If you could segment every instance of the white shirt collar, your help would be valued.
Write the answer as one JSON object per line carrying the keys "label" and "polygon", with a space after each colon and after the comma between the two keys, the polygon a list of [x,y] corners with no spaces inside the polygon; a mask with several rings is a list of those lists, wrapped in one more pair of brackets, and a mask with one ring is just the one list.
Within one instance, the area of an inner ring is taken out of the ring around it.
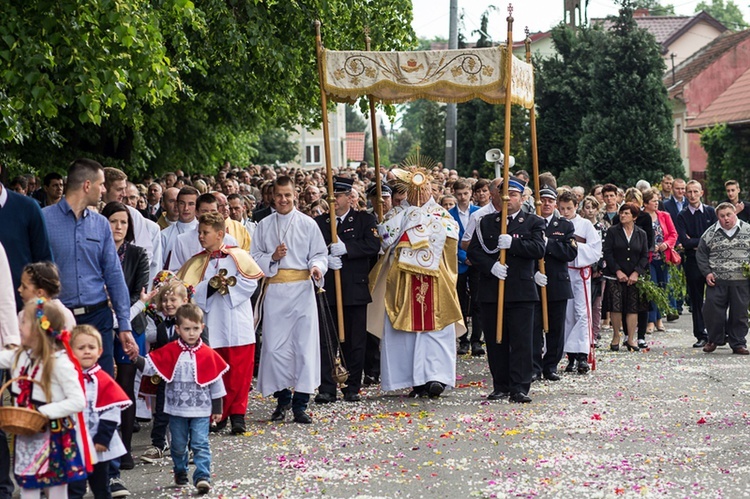
{"label": "white shirt collar", "polygon": [[0,207],[4,207],[6,203],[8,198],[7,189],[2,186],[0,186]]}
{"label": "white shirt collar", "polygon": [[704,210],[704,204],[703,206],[702,202],[698,208],[694,208],[692,205],[688,204],[688,207],[691,213],[692,214],[693,214],[697,211],[703,212]]}

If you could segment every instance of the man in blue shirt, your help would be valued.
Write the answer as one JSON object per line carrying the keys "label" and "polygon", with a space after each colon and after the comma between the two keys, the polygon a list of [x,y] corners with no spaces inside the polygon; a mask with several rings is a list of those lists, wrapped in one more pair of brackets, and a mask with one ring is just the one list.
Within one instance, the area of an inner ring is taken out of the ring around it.
{"label": "man in blue shirt", "polygon": [[120,330],[118,337],[128,355],[137,355],[138,349],[131,334],[129,294],[115,247],[109,221],[88,207],[96,205],[104,192],[104,175],[102,167],[98,162],[87,159],[77,159],[69,166],[66,196],[58,203],[42,210],[46,220],[52,251],[59,270],[62,287],[59,298],[73,313],[78,324],[88,324],[97,328],[102,335],[104,351],[98,362],[105,371],[114,377],[113,344],[113,317],[108,298],[112,304]]}
{"label": "man in blue shirt", "polygon": [[[482,335],[482,330],[480,312],[480,305],[478,297],[479,273],[471,266],[466,257],[466,251],[459,246],[458,251],[458,268],[457,291],[465,323],[470,316],[472,320],[472,333],[470,339],[468,332],[459,338],[459,347],[457,351],[459,355],[468,354],[470,344],[473,356],[481,356],[485,353],[481,343]],[[464,180],[459,180],[454,183],[453,188],[457,203],[449,212],[457,222],[459,226],[459,242],[463,238],[470,216],[480,208],[471,203],[472,188]]]}

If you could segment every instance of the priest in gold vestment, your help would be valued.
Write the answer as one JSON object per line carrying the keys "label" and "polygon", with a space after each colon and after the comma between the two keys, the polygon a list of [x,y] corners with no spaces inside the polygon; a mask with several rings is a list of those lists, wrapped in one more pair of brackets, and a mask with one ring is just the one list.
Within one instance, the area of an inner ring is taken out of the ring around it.
{"label": "priest in gold vestment", "polygon": [[458,227],[452,216],[432,198],[431,178],[425,170],[414,166],[408,170],[394,169],[397,179],[406,185],[409,193],[404,205],[392,208],[378,228],[382,241],[384,253],[370,274],[373,300],[368,309],[368,331],[381,337],[381,371],[382,389],[386,391],[412,387],[410,397],[438,397],[446,388],[455,386],[456,335],[465,333],[459,301],[456,291]]}

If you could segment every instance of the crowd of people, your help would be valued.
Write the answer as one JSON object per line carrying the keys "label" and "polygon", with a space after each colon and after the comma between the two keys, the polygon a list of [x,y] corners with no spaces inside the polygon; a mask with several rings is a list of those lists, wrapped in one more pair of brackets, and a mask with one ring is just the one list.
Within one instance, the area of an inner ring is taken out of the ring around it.
{"label": "crowd of people", "polygon": [[[171,456],[175,485],[187,485],[190,459],[194,465],[193,484],[200,494],[211,491],[209,432],[245,434],[248,394],[253,388],[276,401],[269,420],[313,424],[310,399],[319,404],[361,401],[361,386],[379,385],[383,391],[408,389],[404,396],[437,398],[455,386],[457,355],[486,356],[493,384],[487,399],[529,404],[533,382],[561,380],[561,371],[585,375],[596,368],[596,352],[604,331],[611,330],[610,350],[649,351],[647,335],[662,331],[689,306],[696,347],[709,354],[727,343],[734,354],[747,355],[747,310],[750,299],[750,206],[744,206],[737,181],[726,181],[727,199],[714,208],[703,203],[702,184],[665,175],[657,189],[644,180],[626,189],[610,184],[583,187],[559,185],[551,173],[541,173],[536,197],[527,171],[515,171],[507,180],[459,176],[455,170],[417,165],[384,167],[380,187],[369,164],[338,170],[330,193],[325,171],[280,167],[221,167],[216,175],[186,175],[180,170],[134,182],[123,171],[80,158],[69,165],[67,175],[19,176],[0,188],[0,282],[0,310],[0,368],[9,372],[13,405],[37,410],[51,421],[42,433],[16,436],[12,460],[5,433],[0,430],[0,499],[12,495],[11,467],[23,497],[83,497],[86,481],[97,499],[129,495],[119,474],[136,466],[131,443],[140,416],[149,419],[151,444],[139,458],[152,463]],[[684,274],[687,293],[667,287],[671,276]],[[670,300],[668,308],[643,290],[649,285]]]}

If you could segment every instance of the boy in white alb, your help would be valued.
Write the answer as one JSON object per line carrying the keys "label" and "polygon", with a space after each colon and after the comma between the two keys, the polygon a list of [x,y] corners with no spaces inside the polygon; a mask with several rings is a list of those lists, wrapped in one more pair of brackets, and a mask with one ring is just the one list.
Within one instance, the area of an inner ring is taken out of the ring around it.
{"label": "boy in white alb", "polygon": [[257,281],[263,274],[248,252],[238,248],[230,248],[223,245],[225,221],[219,212],[209,212],[200,217],[198,238],[204,250],[188,260],[176,276],[195,288],[194,302],[205,312],[209,331],[208,336],[210,345],[231,368],[231,373],[223,378],[227,394],[224,400],[224,410],[217,429],[222,429],[230,419],[232,433],[241,434],[245,432],[245,416],[254,367],[255,343],[255,331],[251,298],[257,287]]}
{"label": "boy in white alb", "polygon": [[602,242],[599,233],[590,221],[577,214],[578,199],[571,193],[566,191],[560,194],[557,199],[559,212],[565,218],[572,222],[574,226],[578,253],[576,259],[569,263],[568,270],[574,298],[568,301],[565,324],[565,339],[564,350],[568,355],[569,362],[565,372],[572,372],[577,361],[577,369],[579,374],[586,374],[593,366],[589,364],[589,360],[593,361],[593,345],[591,318],[591,306],[592,300],[591,289],[592,265],[598,262],[602,255]]}
{"label": "boy in white alb", "polygon": [[166,383],[164,410],[170,417],[169,426],[172,437],[171,448],[175,484],[179,486],[188,485],[188,445],[193,452],[196,469],[193,475],[193,481],[200,494],[207,494],[211,489],[210,473],[211,463],[211,454],[208,437],[211,420],[218,421],[221,417],[222,398],[226,394],[222,377],[230,368],[218,354],[202,342],[200,336],[204,327],[202,311],[196,305],[186,304],[177,309],[175,328],[180,338],[150,353],[147,358],[139,357],[137,367],[143,370],[143,376],[159,375]]}

